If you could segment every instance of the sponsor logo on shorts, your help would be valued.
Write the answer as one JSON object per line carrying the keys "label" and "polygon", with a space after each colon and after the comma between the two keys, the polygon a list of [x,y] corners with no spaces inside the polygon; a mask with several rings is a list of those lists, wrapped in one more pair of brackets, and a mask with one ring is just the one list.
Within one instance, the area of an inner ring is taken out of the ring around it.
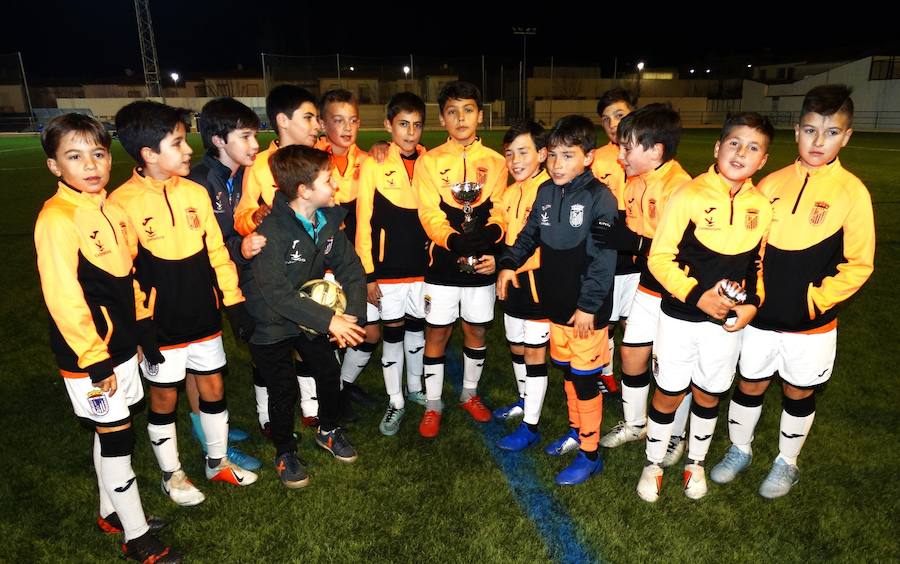
{"label": "sponsor logo on shorts", "polygon": [[431,312],[432,299],[430,295],[425,295],[424,298],[424,310],[426,315],[427,315]]}
{"label": "sponsor logo on shorts", "polygon": [[109,405],[107,397],[99,388],[92,388],[87,394],[88,407],[91,414],[98,417],[106,415],[109,411]]}

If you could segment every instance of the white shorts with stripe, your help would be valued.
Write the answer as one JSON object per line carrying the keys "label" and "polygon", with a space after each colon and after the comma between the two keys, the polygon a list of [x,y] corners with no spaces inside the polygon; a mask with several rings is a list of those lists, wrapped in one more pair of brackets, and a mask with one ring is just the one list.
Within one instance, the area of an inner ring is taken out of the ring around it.
{"label": "white shorts with stripe", "polygon": [[534,320],[524,319],[504,314],[504,326],[507,341],[512,345],[523,345],[530,348],[537,348],[549,345],[550,325],[549,320]]}
{"label": "white shorts with stripe", "polygon": [[99,426],[113,426],[127,422],[130,417],[129,407],[138,403],[145,397],[138,369],[137,354],[128,360],[114,367],[113,371],[116,377],[117,389],[112,397],[100,391],[87,375],[80,377],[64,376],[65,386],[75,414],[78,418],[92,421]]}
{"label": "white shorts with stripe", "polygon": [[710,394],[720,394],[729,390],[733,381],[741,348],[742,332],[728,332],[720,325],[709,321],[693,322],[676,319],[661,312],[658,333],[654,345],[653,364],[657,386],[666,392],[675,393],[686,390],[691,384]]}
{"label": "white shorts with stripe", "polygon": [[820,333],[793,333],[759,329],[748,325],[742,332],[744,333],[740,361],[740,370],[742,377],[748,380],[758,380],[770,378],[776,371],[784,382],[799,388],[806,388],[818,386],[828,381],[832,373],[836,354],[837,326]]}
{"label": "white shorts with stripe", "polygon": [[634,296],[622,341],[623,345],[640,346],[648,346],[653,343],[658,331],[661,306],[661,298],[642,289],[638,288]]}
{"label": "white shorts with stripe", "polygon": [[141,362],[141,371],[145,379],[154,385],[162,387],[174,387],[184,380],[187,371],[198,375],[207,375],[220,372],[226,367],[226,358],[221,333],[210,338],[182,345],[163,348],[161,352],[165,359],[164,363],[157,365],[150,365],[146,358]]}
{"label": "white shorts with stripe", "polygon": [[416,318],[425,318],[425,312],[424,296],[425,290],[425,282],[419,281],[397,282],[386,281],[378,283],[382,294],[378,308],[371,303],[367,303],[367,324],[380,320],[390,322],[403,320],[407,315]]}
{"label": "white shorts with stripe", "polygon": [[613,307],[609,322],[613,323],[629,317],[632,308],[632,304],[638,287],[640,276],[639,272],[630,274],[616,275],[614,279],[613,298]]}
{"label": "white shorts with stripe", "polygon": [[477,287],[458,287],[425,283],[424,305],[426,322],[430,325],[439,327],[452,325],[460,317],[466,322],[476,325],[486,325],[493,320],[496,297],[495,284]]}

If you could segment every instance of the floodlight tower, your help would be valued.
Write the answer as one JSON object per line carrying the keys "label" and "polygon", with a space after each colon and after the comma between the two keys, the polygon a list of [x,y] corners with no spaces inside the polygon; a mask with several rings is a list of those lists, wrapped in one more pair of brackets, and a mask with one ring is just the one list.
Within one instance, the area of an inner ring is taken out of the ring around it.
{"label": "floodlight tower", "polygon": [[146,85],[149,97],[162,97],[162,89],[160,81],[155,43],[149,6],[149,0],[134,0],[139,37],[139,41]]}

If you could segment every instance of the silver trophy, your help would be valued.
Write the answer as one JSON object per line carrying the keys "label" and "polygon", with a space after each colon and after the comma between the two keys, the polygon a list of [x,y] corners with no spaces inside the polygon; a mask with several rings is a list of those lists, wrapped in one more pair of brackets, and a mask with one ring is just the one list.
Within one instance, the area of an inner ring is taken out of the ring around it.
{"label": "silver trophy", "polygon": [[[472,203],[478,200],[482,191],[483,185],[475,182],[464,182],[451,185],[451,191],[454,198],[457,202],[463,206],[464,220],[461,226],[462,233],[467,234],[474,232],[477,226],[472,216],[473,210]],[[475,273],[475,265],[476,259],[473,255],[468,257],[460,257],[458,262],[460,271],[470,273]]]}
{"label": "silver trophy", "polygon": [[[730,280],[719,282],[717,290],[719,295],[725,297],[736,305],[742,304],[746,301],[747,295],[740,284]],[[709,320],[721,325],[725,324],[728,319],[720,319],[709,317]]]}

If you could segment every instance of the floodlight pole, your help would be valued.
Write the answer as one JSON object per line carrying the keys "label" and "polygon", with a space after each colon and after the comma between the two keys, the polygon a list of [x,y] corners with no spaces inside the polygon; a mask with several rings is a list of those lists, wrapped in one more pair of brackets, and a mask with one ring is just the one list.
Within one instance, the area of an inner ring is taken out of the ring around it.
{"label": "floodlight pole", "polygon": [[268,79],[266,70],[265,57],[265,53],[261,52],[262,73],[263,77],[264,87],[264,95],[268,93],[269,90],[268,85]]}
{"label": "floodlight pole", "polygon": [[513,27],[512,31],[514,35],[521,35],[523,38],[523,50],[522,73],[522,82],[521,86],[522,96],[521,105],[522,113],[522,117],[527,117],[527,112],[526,108],[527,104],[527,37],[530,36],[536,35],[537,29],[536,27]]}
{"label": "floodlight pole", "polygon": [[149,5],[149,0],[134,0],[138,29],[141,54],[148,97],[163,97],[163,92],[160,81],[158,67],[158,63]]}
{"label": "floodlight pole", "polygon": [[35,118],[27,82],[27,78],[25,73],[21,51],[17,52],[17,53],[20,66],[20,70],[22,77],[26,99],[28,106],[30,125],[31,128],[34,128],[35,124]]}

